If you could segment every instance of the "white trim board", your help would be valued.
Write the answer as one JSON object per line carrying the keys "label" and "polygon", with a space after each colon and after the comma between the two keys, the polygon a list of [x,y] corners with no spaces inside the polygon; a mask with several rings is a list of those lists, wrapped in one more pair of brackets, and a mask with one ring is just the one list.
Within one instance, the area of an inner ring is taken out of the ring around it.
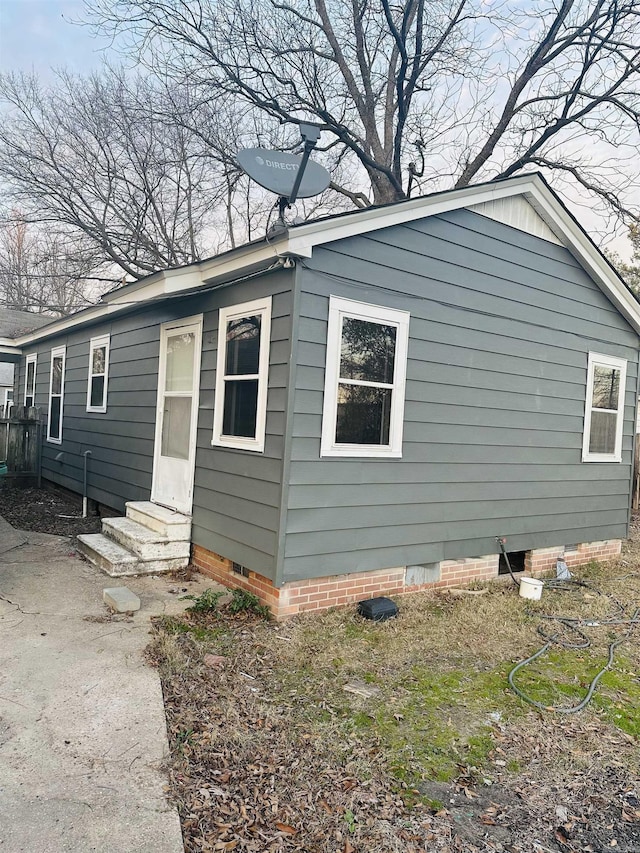
{"label": "white trim board", "polygon": [[[221,308],[219,312],[213,431],[211,442],[213,446],[241,449],[260,453],[264,452],[266,433],[267,397],[271,335],[272,296],[256,300]],[[226,369],[227,347],[226,340],[228,321],[253,315],[260,315],[259,361],[257,374],[227,374]],[[224,408],[227,382],[234,381],[257,381],[256,418],[255,435],[251,437],[224,434],[223,430]]]}
{"label": "white trim board", "polygon": [[[188,515],[192,513],[195,475],[195,462],[197,446],[197,430],[199,411],[203,326],[204,322],[203,313],[174,320],[161,324],[158,378],[156,401],[156,419],[154,435],[154,449],[151,494],[151,501]],[[189,457],[185,460],[176,460],[177,466],[171,464],[171,457],[161,456],[163,419],[167,357],[167,340],[171,333],[181,329],[195,330],[191,416],[189,435]],[[187,486],[183,501],[165,503],[159,487],[159,479],[163,476],[181,476],[186,471],[188,475]],[[162,470],[163,459],[169,464]]]}
{"label": "white trim board", "polygon": [[[401,458],[402,454],[406,375],[408,356],[408,342],[410,312],[333,296],[329,297],[329,310],[320,457]],[[350,380],[340,376],[340,368],[343,333],[343,321],[346,317],[394,327],[396,331],[393,378],[390,383],[371,380]],[[336,441],[336,432],[338,412],[338,397],[340,384],[360,385],[370,388],[384,388],[391,391],[389,436],[387,444],[341,444]]]}
{"label": "white trim board", "polygon": [[530,174],[490,183],[447,191],[379,207],[373,207],[291,227],[276,237],[242,247],[182,268],[162,271],[107,295],[102,303],[16,339],[0,339],[0,352],[18,353],[23,346],[85,323],[93,322],[149,300],[213,285],[231,285],[234,281],[225,281],[231,276],[239,277],[270,263],[291,264],[290,257],[311,257],[315,246],[459,209],[484,206],[485,210],[497,211],[499,202],[519,197],[527,203],[555,236],[557,241],[567,249],[597,283],[636,331],[640,333],[640,306],[614,270],[552,190],[540,174]]}
{"label": "white trim board", "polygon": [[[582,462],[610,462],[619,463],[622,459],[622,448],[626,384],[627,360],[593,352],[588,352],[587,383],[583,432]],[[596,409],[593,405],[593,396],[595,373],[595,367],[607,367],[619,371],[620,375],[618,394],[618,404],[616,410],[606,409]],[[616,416],[616,430],[614,451],[610,453],[604,453],[592,452],[589,448],[590,444],[592,416],[594,411],[603,411]]]}

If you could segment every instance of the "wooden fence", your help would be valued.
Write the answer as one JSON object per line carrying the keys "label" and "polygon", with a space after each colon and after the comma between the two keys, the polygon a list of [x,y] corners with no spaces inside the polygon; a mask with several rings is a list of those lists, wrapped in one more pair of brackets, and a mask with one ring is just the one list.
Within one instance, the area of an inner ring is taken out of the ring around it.
{"label": "wooden fence", "polygon": [[14,410],[11,417],[0,419],[0,461],[5,461],[8,469],[7,478],[34,478],[40,483],[40,461],[42,433],[42,424],[40,418],[40,410],[36,408],[25,409],[21,407]]}

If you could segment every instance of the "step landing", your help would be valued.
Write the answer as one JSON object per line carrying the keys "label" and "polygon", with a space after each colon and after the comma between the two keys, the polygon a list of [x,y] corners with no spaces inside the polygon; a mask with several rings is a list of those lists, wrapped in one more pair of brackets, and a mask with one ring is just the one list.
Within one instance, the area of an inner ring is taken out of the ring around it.
{"label": "step landing", "polygon": [[153,503],[149,501],[126,502],[126,517],[158,533],[162,536],[172,541],[189,541],[191,533],[191,521],[190,517]]}

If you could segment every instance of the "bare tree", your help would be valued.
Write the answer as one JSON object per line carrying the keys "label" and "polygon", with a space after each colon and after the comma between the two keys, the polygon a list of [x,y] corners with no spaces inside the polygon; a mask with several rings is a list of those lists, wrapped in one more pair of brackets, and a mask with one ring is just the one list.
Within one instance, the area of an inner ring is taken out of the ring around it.
{"label": "bare tree", "polygon": [[177,78],[189,74],[202,99],[222,93],[280,121],[315,120],[322,124],[339,161],[349,166],[353,176],[345,185],[335,182],[356,204],[366,203],[356,165],[367,175],[374,204],[395,200],[418,192],[511,175],[529,167],[540,168],[579,183],[617,215],[630,220],[638,217],[628,185],[638,177],[637,145],[640,122],[640,6],[637,0],[531,0],[525,3],[472,0],[303,0],[85,0],[91,22],[99,29],[127,39],[142,61]]}
{"label": "bare tree", "polygon": [[640,299],[640,227],[634,224],[629,229],[629,237],[632,247],[632,256],[629,262],[625,262],[615,253],[608,253],[609,258],[636,297]]}
{"label": "bare tree", "polygon": [[171,105],[155,79],[109,70],[85,79],[60,71],[55,87],[44,89],[35,78],[11,74],[0,78],[0,93],[7,107],[0,132],[0,176],[4,178],[8,203],[20,207],[28,221],[60,225],[101,251],[102,259],[135,279],[161,268],[187,264],[200,257],[207,244],[216,245],[215,220],[212,212],[226,201],[211,145],[206,147],[178,121],[171,119]]}
{"label": "bare tree", "polygon": [[[101,259],[135,280],[159,269],[184,265],[263,233],[273,212],[274,198],[250,183],[235,161],[236,150],[259,139],[267,144],[290,147],[300,143],[300,136],[289,128],[265,127],[261,114],[217,92],[202,98],[188,76],[177,79],[106,68],[87,79],[59,71],[53,86],[43,87],[36,78],[22,75],[0,76],[0,94],[6,108],[0,132],[0,175],[7,204],[21,208],[24,221],[49,223],[99,252]],[[327,212],[325,197],[300,203],[300,213]],[[329,210],[338,209],[333,192]]]}
{"label": "bare tree", "polygon": [[96,249],[69,236],[27,224],[15,214],[12,220],[0,223],[0,306],[16,309],[56,315],[66,315],[92,303],[100,293],[117,283],[102,269]]}

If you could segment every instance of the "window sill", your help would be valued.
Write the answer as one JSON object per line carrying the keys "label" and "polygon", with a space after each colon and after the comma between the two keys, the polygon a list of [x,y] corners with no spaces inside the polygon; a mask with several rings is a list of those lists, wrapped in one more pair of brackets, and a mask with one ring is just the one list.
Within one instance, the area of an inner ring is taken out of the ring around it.
{"label": "window sill", "polygon": [[97,413],[106,414],[107,412],[107,408],[105,407],[86,407],[86,412],[89,413]]}
{"label": "window sill", "polygon": [[219,447],[227,449],[242,450],[257,453],[264,453],[264,443],[249,440],[245,441],[239,439],[225,438],[215,438],[211,440],[211,445],[215,447]]}
{"label": "window sill", "polygon": [[621,463],[622,461],[621,455],[590,454],[582,456],[582,463]]}
{"label": "window sill", "polygon": [[402,450],[397,450],[389,448],[382,448],[378,449],[370,446],[346,446],[344,447],[337,447],[321,448],[320,454],[321,458],[342,458],[346,457],[357,458],[385,459],[390,458],[402,458]]}
{"label": "window sill", "polygon": [[49,443],[57,445],[61,445],[62,443],[62,439],[51,438],[47,437],[46,439],[47,443]]}

